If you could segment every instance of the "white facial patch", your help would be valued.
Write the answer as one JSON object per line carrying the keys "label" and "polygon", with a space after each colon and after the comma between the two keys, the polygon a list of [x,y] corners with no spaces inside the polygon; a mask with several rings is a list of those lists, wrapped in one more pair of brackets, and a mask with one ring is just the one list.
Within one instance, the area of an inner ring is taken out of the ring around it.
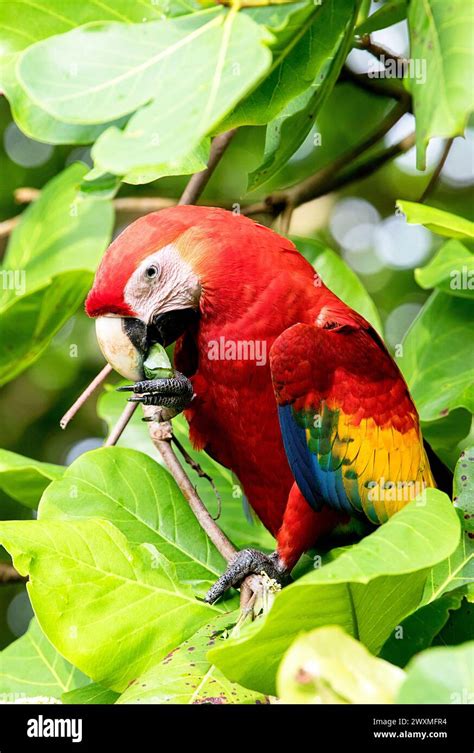
{"label": "white facial patch", "polygon": [[170,244],[151,254],[143,261],[133,274],[125,287],[124,294],[125,301],[144,323],[149,323],[154,316],[174,310],[198,307],[201,290],[199,279],[188,263],[184,261],[174,244]]}

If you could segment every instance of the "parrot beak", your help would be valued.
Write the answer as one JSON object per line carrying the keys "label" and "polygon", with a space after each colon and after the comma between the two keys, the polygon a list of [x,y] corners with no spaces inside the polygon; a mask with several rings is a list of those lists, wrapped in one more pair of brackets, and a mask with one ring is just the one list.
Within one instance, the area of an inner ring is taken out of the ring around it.
{"label": "parrot beak", "polygon": [[192,323],[196,321],[198,315],[196,310],[191,308],[174,310],[160,314],[148,325],[138,318],[124,317],[113,315],[100,316],[96,318],[96,334],[99,346],[103,355],[112,368],[125,378],[134,381],[140,381],[145,378],[143,364],[152,345],[158,343],[166,347],[177,340]]}
{"label": "parrot beak", "polygon": [[146,356],[146,325],[138,319],[126,318],[115,316],[99,316],[96,320],[96,335],[100,349],[105,358],[112,368],[125,378],[134,381],[144,380],[143,362]]}

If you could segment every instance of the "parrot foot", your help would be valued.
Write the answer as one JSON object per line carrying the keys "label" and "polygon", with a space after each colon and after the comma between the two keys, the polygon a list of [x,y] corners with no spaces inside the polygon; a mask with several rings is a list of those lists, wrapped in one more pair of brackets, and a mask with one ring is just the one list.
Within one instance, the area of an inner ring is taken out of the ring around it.
{"label": "parrot foot", "polygon": [[138,402],[150,406],[160,406],[172,409],[177,414],[189,406],[193,397],[193,389],[192,384],[188,378],[176,370],[173,377],[139,381],[132,385],[127,385],[116,388],[119,392],[133,392],[135,394],[129,398],[129,402]]}
{"label": "parrot foot", "polygon": [[247,576],[252,575],[260,575],[268,578],[276,582],[276,584],[282,586],[288,581],[289,577],[285,567],[282,564],[276,551],[269,556],[255,549],[246,549],[237,553],[231,561],[226,571],[208,592],[206,596],[206,602],[213,604],[219,598],[231,587],[238,587]]}

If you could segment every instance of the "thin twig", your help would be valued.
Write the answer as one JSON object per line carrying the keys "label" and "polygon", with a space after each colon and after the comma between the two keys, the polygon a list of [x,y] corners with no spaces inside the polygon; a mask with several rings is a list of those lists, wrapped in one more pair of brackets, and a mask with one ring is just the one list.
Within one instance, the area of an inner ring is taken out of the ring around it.
{"label": "thin twig", "polygon": [[394,61],[404,69],[404,67],[407,63],[406,59],[385,47],[377,43],[373,42],[370,35],[366,34],[361,36],[358,44],[359,48],[367,51],[375,57],[386,67],[389,65],[391,61]]}
{"label": "thin twig", "polygon": [[[326,185],[324,193],[327,193],[338,190],[354,182],[370,176],[378,170],[384,165],[396,157],[408,151],[415,145],[415,133],[413,132],[399,142],[385,149],[371,158],[361,162],[357,165],[337,175]],[[324,194],[316,192],[314,199]]]}
{"label": "thin twig", "polygon": [[20,575],[16,569],[11,564],[1,562],[0,565],[0,585],[8,585],[14,583],[23,583],[27,581],[27,577]]}
{"label": "thin twig", "polygon": [[[133,213],[145,214],[175,205],[177,203],[175,199],[163,197],[144,197],[137,196],[133,197],[121,197],[113,199],[114,208],[118,211]],[[30,203],[37,200],[41,192],[39,189],[28,187],[21,187],[15,190],[14,195],[15,201],[20,204]]]}
{"label": "thin twig", "polygon": [[92,381],[81,394],[65,414],[60,421],[60,428],[65,429],[70,421],[95,390],[107,377],[113,370],[109,364],[106,364],[96,377]]}
{"label": "thin twig", "polygon": [[436,185],[439,179],[442,170],[444,166],[455,138],[451,138],[446,140],[444,148],[442,154],[432,175],[419,200],[419,203],[423,203]]}
{"label": "thin twig", "polygon": [[289,206],[293,208],[326,194],[347,183],[357,179],[359,169],[361,178],[375,171],[378,167],[397,153],[397,148],[390,148],[380,163],[380,154],[369,159],[365,165],[356,167],[350,177],[342,177],[343,169],[353,161],[362,156],[382,139],[406,111],[409,104],[406,99],[401,99],[391,110],[381,122],[379,126],[370,135],[304,181],[285,191],[276,192],[270,195],[263,201],[244,208],[243,213],[247,215],[271,212],[276,218]]}
{"label": "thin twig", "polygon": [[0,238],[9,236],[13,231],[18,224],[21,218],[21,214],[16,216],[8,219],[0,223]]}
{"label": "thin twig", "polygon": [[199,463],[192,458],[192,457],[174,434],[173,433],[171,440],[176,446],[186,463],[196,472],[199,477],[204,478],[210,483],[217,500],[217,512],[216,516],[213,516],[213,520],[218,520],[221,514],[222,508],[222,500],[216,485],[211,476],[203,470]]}
{"label": "thin twig", "polygon": [[[159,423],[155,420],[151,420],[148,425],[151,439],[159,452],[168,469],[174,478],[201,526],[224,559],[230,561],[236,553],[236,549],[215,522],[196,492],[187,475],[178,460],[171,446],[173,435],[170,422]],[[152,418],[155,411],[144,406],[145,417]]]}
{"label": "thin twig", "polygon": [[200,172],[194,174],[190,179],[179,201],[179,205],[187,205],[195,203],[203,191],[215,169],[235,134],[237,129],[231,129],[215,137],[212,143],[207,167]]}
{"label": "thin twig", "polygon": [[364,90],[377,96],[384,97],[389,97],[394,99],[406,101],[408,105],[407,112],[412,112],[412,99],[410,93],[400,84],[399,80],[386,78],[370,78],[367,73],[356,73],[347,66],[344,66],[337,81],[351,83]]}
{"label": "thin twig", "polygon": [[112,429],[103,446],[114,446],[117,442],[131,419],[139,403],[133,402],[127,402],[117,422]]}

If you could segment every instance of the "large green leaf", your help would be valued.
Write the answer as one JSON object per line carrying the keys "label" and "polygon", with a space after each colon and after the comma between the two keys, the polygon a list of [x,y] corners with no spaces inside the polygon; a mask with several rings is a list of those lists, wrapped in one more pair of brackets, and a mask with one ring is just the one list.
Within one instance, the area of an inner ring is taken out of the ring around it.
{"label": "large green leaf", "polygon": [[[225,468],[203,451],[197,451],[193,448],[189,439],[189,428],[184,416],[180,415],[173,419],[173,431],[187,452],[213,480],[222,502],[222,510],[218,520],[219,524],[237,548],[254,547],[271,551],[274,547],[274,539],[256,518],[244,515],[242,490],[236,478]],[[150,440],[147,425],[141,421],[140,411],[136,411],[118,442],[120,446],[136,448],[159,460],[158,454]],[[100,398],[98,404],[98,413],[110,427],[117,421],[124,406],[123,396],[113,390],[107,390]],[[216,515],[218,508],[218,500],[208,480],[199,476],[188,466],[184,466],[199,495],[212,515]]]}
{"label": "large green leaf", "polygon": [[408,0],[387,0],[382,7],[378,9],[359,24],[355,30],[357,35],[369,34],[392,25],[398,23],[406,18],[408,6]]}
{"label": "large green leaf", "polygon": [[425,169],[425,155],[428,142],[433,136],[450,137],[462,134],[469,114],[474,106],[472,80],[472,72],[474,64],[474,51],[472,29],[474,18],[474,5],[463,0],[452,0],[448,3],[443,0],[424,0],[409,3],[408,19],[410,38],[410,58],[426,66],[426,78],[408,77],[406,81],[413,97],[416,120],[417,166],[420,170]]}
{"label": "large green leaf", "polygon": [[61,656],[46,638],[35,619],[33,619],[26,633],[11,644],[0,653],[0,701],[12,701],[23,698],[33,698],[37,700],[54,698],[60,699],[63,693],[86,684],[88,680],[79,670],[74,667]]}
{"label": "large green leaf", "polygon": [[252,191],[267,181],[283,167],[303,142],[314,124],[316,116],[337,80],[348,51],[357,14],[358,2],[339,3],[331,0],[322,4],[314,22],[300,42],[263,85],[265,89],[257,104],[260,112],[263,98],[265,112],[268,103],[277,95],[278,111],[268,113],[264,122],[268,122],[263,160],[260,166],[249,175],[248,189]]}
{"label": "large green leaf", "polygon": [[397,698],[397,703],[420,704],[472,704],[474,699],[474,640],[456,647],[438,647],[429,649],[416,656],[406,667],[407,676],[399,691]]}
{"label": "large green leaf", "polygon": [[[108,125],[88,125],[64,123],[50,115],[29,97],[16,75],[16,68],[22,50],[43,39],[70,31],[77,26],[96,21],[117,21],[141,23],[146,20],[157,20],[163,17],[164,5],[151,3],[147,8],[129,0],[116,0],[113,7],[103,3],[64,2],[64,0],[39,0],[32,5],[21,0],[12,0],[3,3],[0,24],[2,43],[0,63],[0,85],[9,101],[14,119],[25,134],[40,141],[55,144],[67,143],[85,144],[93,142]],[[185,2],[168,3],[167,15],[185,11]]]}
{"label": "large green leaf", "polygon": [[[22,0],[10,0],[2,3],[2,11],[0,19],[0,32],[2,40],[2,54],[19,51],[47,37],[68,32],[78,26],[96,21],[115,21],[139,23],[162,18],[164,13],[172,15],[190,11],[193,4],[192,0],[173,0],[173,2],[163,3],[149,2],[146,6],[133,0],[115,0],[109,4],[102,2],[73,2],[66,0],[37,0],[33,3]],[[200,8],[198,4],[194,2],[194,8]]]}
{"label": "large green leaf", "polygon": [[259,86],[239,103],[224,121],[223,127],[228,128],[246,125],[265,125],[275,118],[293,98],[302,93],[313,83],[325,51],[321,50],[318,58],[318,46],[315,39],[321,40],[326,49],[337,30],[337,25],[342,26],[348,11],[337,13],[337,20],[327,29],[325,28],[334,11],[334,0],[319,5],[306,3],[295,12],[291,5],[287,6],[288,20],[284,35],[271,29],[273,33],[278,33],[279,43],[273,47],[273,63],[271,72]]}
{"label": "large green leaf", "polygon": [[94,680],[120,692],[134,679],[158,661],[210,619],[215,610],[195,599],[190,588],[179,583],[174,568],[151,544],[135,546],[128,543],[124,535],[109,521],[97,519],[73,521],[68,520],[0,521],[0,541],[13,557],[15,566],[21,574],[30,576],[27,588],[33,608],[43,631],[60,653]]}
{"label": "large green leaf", "polygon": [[474,424],[473,417],[470,412],[463,408],[459,408],[452,411],[446,416],[436,421],[421,422],[423,437],[427,440],[431,447],[449,469],[454,470],[461,452],[474,442]]}
{"label": "large green leaf", "polygon": [[430,230],[440,235],[452,238],[465,238],[470,239],[474,238],[474,223],[465,218],[437,208],[414,202],[398,200],[396,203],[397,208],[402,211],[405,216],[408,223],[413,224],[423,224]]}
{"label": "large green leaf", "polygon": [[96,202],[92,199],[79,197],[77,186],[88,168],[77,162],[54,178],[42,191],[39,199],[26,210],[10,239],[2,272],[4,283],[0,292],[0,326],[5,343],[0,360],[0,385],[11,379],[27,367],[41,354],[55,334],[83,301],[99,259],[109,241],[113,223],[113,209],[110,201]]}
{"label": "large green leaf", "polygon": [[210,646],[221,643],[227,635],[227,630],[235,624],[236,614],[231,613],[217,617],[200,629],[158,664],[150,669],[127,688],[118,701],[119,704],[145,703],[166,704],[252,704],[265,702],[265,697],[229,681],[216,667],[211,665],[206,656]]}
{"label": "large green leaf", "polygon": [[460,242],[453,239],[444,244],[425,267],[415,269],[415,278],[419,285],[426,289],[436,288],[452,295],[474,299],[474,254]]}
{"label": "large green leaf", "polygon": [[[271,64],[271,54],[266,44],[268,38],[264,29],[253,22],[248,16],[231,11],[227,14],[220,11],[212,10],[174,21],[162,22],[142,49],[143,39],[130,40],[126,43],[137,57],[139,49],[148,69],[150,62],[150,45],[153,38],[152,50],[156,50],[156,64],[150,72],[150,89],[147,96],[133,103],[133,107],[143,104],[153,96],[153,100],[134,115],[123,132],[113,127],[100,137],[93,150],[94,162],[103,169],[116,174],[124,174],[147,167],[161,166],[185,157],[262,77]],[[180,76],[171,80],[167,72],[180,70]],[[141,79],[140,90],[147,91],[146,82]],[[131,108],[131,103],[125,104],[119,99],[120,106]],[[118,57],[124,65],[122,53]]]}
{"label": "large green leaf", "polygon": [[115,524],[132,544],[152,543],[168,560],[174,563],[179,579],[184,581],[215,580],[225,568],[224,561],[207,537],[171,475],[148,456],[135,450],[118,447],[96,449],[81,455],[66,471],[63,477],[50,485],[42,498],[38,512],[40,520],[78,520],[97,516]]}
{"label": "large green leaf", "polygon": [[474,413],[474,367],[470,337],[474,308],[474,304],[466,299],[452,296],[436,291],[430,297],[407,332],[403,341],[403,354],[397,361],[407,381],[422,421],[433,421],[445,416],[454,409],[462,406]]}
{"label": "large green leaf", "polygon": [[382,333],[382,324],[376,307],[363,285],[355,273],[332,249],[325,247],[316,240],[297,237],[293,239],[298,248],[313,265],[326,286],[342,300],[367,319],[378,332]]}
{"label": "large green leaf", "polygon": [[297,638],[286,653],[279,668],[277,682],[278,696],[283,703],[316,704],[339,704],[343,703],[364,704],[392,703],[404,678],[403,671],[384,660],[375,657],[359,642],[350,636],[337,626],[318,628]]}
{"label": "large green leaf", "polygon": [[474,601],[474,477],[474,448],[472,447],[462,452],[455,469],[453,494],[455,507],[458,512],[462,527],[462,536],[454,552],[444,561],[437,564],[432,570],[426,584],[423,603],[429,603],[454,590],[461,588],[467,592],[467,597],[470,601]]}
{"label": "large green leaf", "polygon": [[0,488],[13,499],[30,508],[36,508],[43,492],[52,480],[60,478],[65,470],[62,466],[41,462],[0,448]]}
{"label": "large green leaf", "polygon": [[464,589],[458,589],[442,595],[434,601],[422,607],[404,620],[401,625],[397,626],[383,647],[380,656],[386,660],[403,668],[413,656],[431,645],[434,639],[441,631],[448,621],[452,611],[459,609],[463,600]]}
{"label": "large green leaf", "polygon": [[357,544],[343,551],[335,560],[304,576],[278,594],[268,615],[243,631],[241,637],[211,651],[209,657],[229,679],[266,693],[274,694],[276,668],[283,654],[299,632],[327,625],[339,625],[363,643],[374,653],[380,650],[393,628],[419,606],[429,569],[452,554],[459,540],[460,530],[458,517],[447,496],[436,490],[428,489],[421,505],[418,500],[410,503],[376,531]]}
{"label": "large green leaf", "polygon": [[31,99],[19,81],[15,70],[21,53],[14,53],[0,59],[0,85],[9,102],[14,120],[23,132],[28,136],[39,141],[54,144],[87,144],[92,142],[111,124],[93,125],[71,124],[62,122],[52,116]]}
{"label": "large green leaf", "polygon": [[95,705],[112,704],[119,698],[120,694],[97,683],[90,683],[82,687],[68,691],[62,695],[61,699],[64,704],[93,704]]}

